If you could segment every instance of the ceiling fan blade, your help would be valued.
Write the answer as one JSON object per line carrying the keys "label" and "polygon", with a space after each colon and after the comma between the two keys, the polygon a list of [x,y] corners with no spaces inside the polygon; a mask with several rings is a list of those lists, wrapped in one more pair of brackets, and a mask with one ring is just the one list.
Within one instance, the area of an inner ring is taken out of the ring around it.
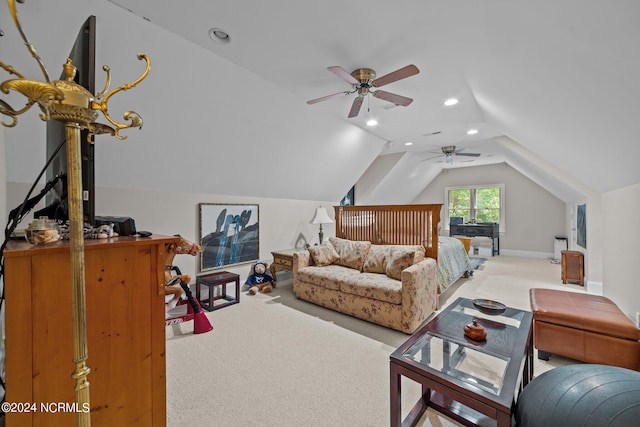
{"label": "ceiling fan blade", "polygon": [[441,157],[443,157],[446,155],[442,154],[440,155],[439,155],[423,159],[420,161],[422,162],[434,159]]}
{"label": "ceiling fan blade", "polygon": [[419,69],[414,65],[409,65],[402,68],[378,78],[373,81],[372,84],[375,87],[380,87],[385,85],[411,76],[419,73]]}
{"label": "ceiling fan blade", "polygon": [[359,96],[355,98],[348,116],[348,118],[352,118],[358,116],[364,98]]}
{"label": "ceiling fan blade", "polygon": [[370,92],[374,97],[402,106],[407,106],[413,102],[413,99],[392,93],[380,90],[374,92]]}
{"label": "ceiling fan blade", "polygon": [[342,96],[350,94],[351,92],[344,91],[342,92],[341,92],[329,95],[319,98],[307,101],[307,105],[308,103],[309,105],[324,101],[338,96]]}
{"label": "ceiling fan blade", "polygon": [[327,68],[328,70],[344,80],[348,83],[352,85],[358,85],[361,83],[356,79],[349,73],[341,67],[339,66],[332,66]]}
{"label": "ceiling fan blade", "polygon": [[463,156],[478,157],[482,154],[478,153],[472,153],[456,152],[455,155],[459,156]]}

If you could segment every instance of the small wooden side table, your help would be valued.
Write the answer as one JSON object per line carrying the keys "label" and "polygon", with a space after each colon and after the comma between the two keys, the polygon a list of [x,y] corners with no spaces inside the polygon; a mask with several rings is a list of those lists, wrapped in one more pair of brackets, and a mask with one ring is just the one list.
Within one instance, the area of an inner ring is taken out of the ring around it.
{"label": "small wooden side table", "polygon": [[572,282],[584,286],[584,257],[583,253],[579,251],[565,250],[561,251],[562,265],[562,283]]}
{"label": "small wooden side table", "polygon": [[293,269],[293,254],[301,249],[286,249],[284,250],[272,251],[273,258],[274,258],[273,262],[270,266],[270,271],[273,278],[275,282],[277,282],[276,271],[277,269],[281,270],[292,271]]}
{"label": "small wooden side table", "polygon": [[[202,275],[196,277],[196,298],[202,307],[208,311],[212,311],[234,304],[239,303],[240,297],[240,275],[225,271]],[[208,299],[206,302],[201,300],[201,286],[208,286]],[[235,297],[227,294],[227,286],[235,282]],[[217,286],[222,286],[222,291],[221,295],[215,295],[215,290]],[[224,299],[226,302],[213,305],[218,299]]]}

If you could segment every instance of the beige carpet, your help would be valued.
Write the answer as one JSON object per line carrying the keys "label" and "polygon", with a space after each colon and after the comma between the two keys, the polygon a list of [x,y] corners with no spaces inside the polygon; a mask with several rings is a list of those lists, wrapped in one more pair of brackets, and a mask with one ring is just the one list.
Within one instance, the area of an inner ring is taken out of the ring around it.
{"label": "beige carpet", "polygon": [[[171,427],[194,425],[221,426],[389,426],[389,355],[407,339],[408,335],[362,321],[298,300],[292,295],[291,280],[283,273],[283,278],[273,294],[250,296],[242,293],[240,303],[206,314],[215,328],[209,333],[194,335],[192,322],[167,327],[167,424]],[[529,309],[528,290],[532,286],[583,291],[578,285],[561,285],[560,266],[545,260],[498,256],[489,258],[469,279],[461,279],[443,303],[449,303],[459,296],[494,299],[516,308]],[[405,415],[419,397],[420,387],[411,380],[402,379],[402,408]],[[418,425],[429,426],[455,426],[459,425],[430,410]],[[576,362],[553,356],[549,362],[535,361],[535,375],[554,367]]]}

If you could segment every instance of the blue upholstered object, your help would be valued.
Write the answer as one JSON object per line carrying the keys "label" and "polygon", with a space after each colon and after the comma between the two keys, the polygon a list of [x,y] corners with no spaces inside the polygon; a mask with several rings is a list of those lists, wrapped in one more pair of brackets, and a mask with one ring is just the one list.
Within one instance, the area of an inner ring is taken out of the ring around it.
{"label": "blue upholstered object", "polygon": [[594,364],[578,364],[556,368],[546,372],[535,378],[525,387],[517,401],[515,415],[516,426],[525,427],[535,427],[539,426],[550,427],[558,426],[565,427],[599,427],[608,426],[623,427],[640,425],[640,372],[618,367]]}

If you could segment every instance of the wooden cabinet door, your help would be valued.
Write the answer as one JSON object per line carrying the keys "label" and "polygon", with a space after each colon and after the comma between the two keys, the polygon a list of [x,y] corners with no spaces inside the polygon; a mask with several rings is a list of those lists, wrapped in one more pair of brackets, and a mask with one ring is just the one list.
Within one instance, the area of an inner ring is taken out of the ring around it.
{"label": "wooden cabinet door", "polygon": [[[87,319],[88,359],[92,426],[165,426],[166,419],[164,294],[160,285],[163,280],[161,256],[165,246],[157,242],[145,244],[108,244],[96,245],[85,251],[85,288]],[[75,403],[75,380],[70,377],[74,371],[70,265],[68,251],[36,251],[24,256],[6,258],[7,376],[7,401],[16,402]],[[24,426],[69,426],[76,424],[76,413],[67,411],[45,412],[39,410],[30,414],[7,414],[7,427]]]}
{"label": "wooden cabinet door", "polygon": [[583,285],[584,279],[584,264],[582,252],[576,251],[562,251],[562,281],[565,285],[568,282],[574,282]]}

